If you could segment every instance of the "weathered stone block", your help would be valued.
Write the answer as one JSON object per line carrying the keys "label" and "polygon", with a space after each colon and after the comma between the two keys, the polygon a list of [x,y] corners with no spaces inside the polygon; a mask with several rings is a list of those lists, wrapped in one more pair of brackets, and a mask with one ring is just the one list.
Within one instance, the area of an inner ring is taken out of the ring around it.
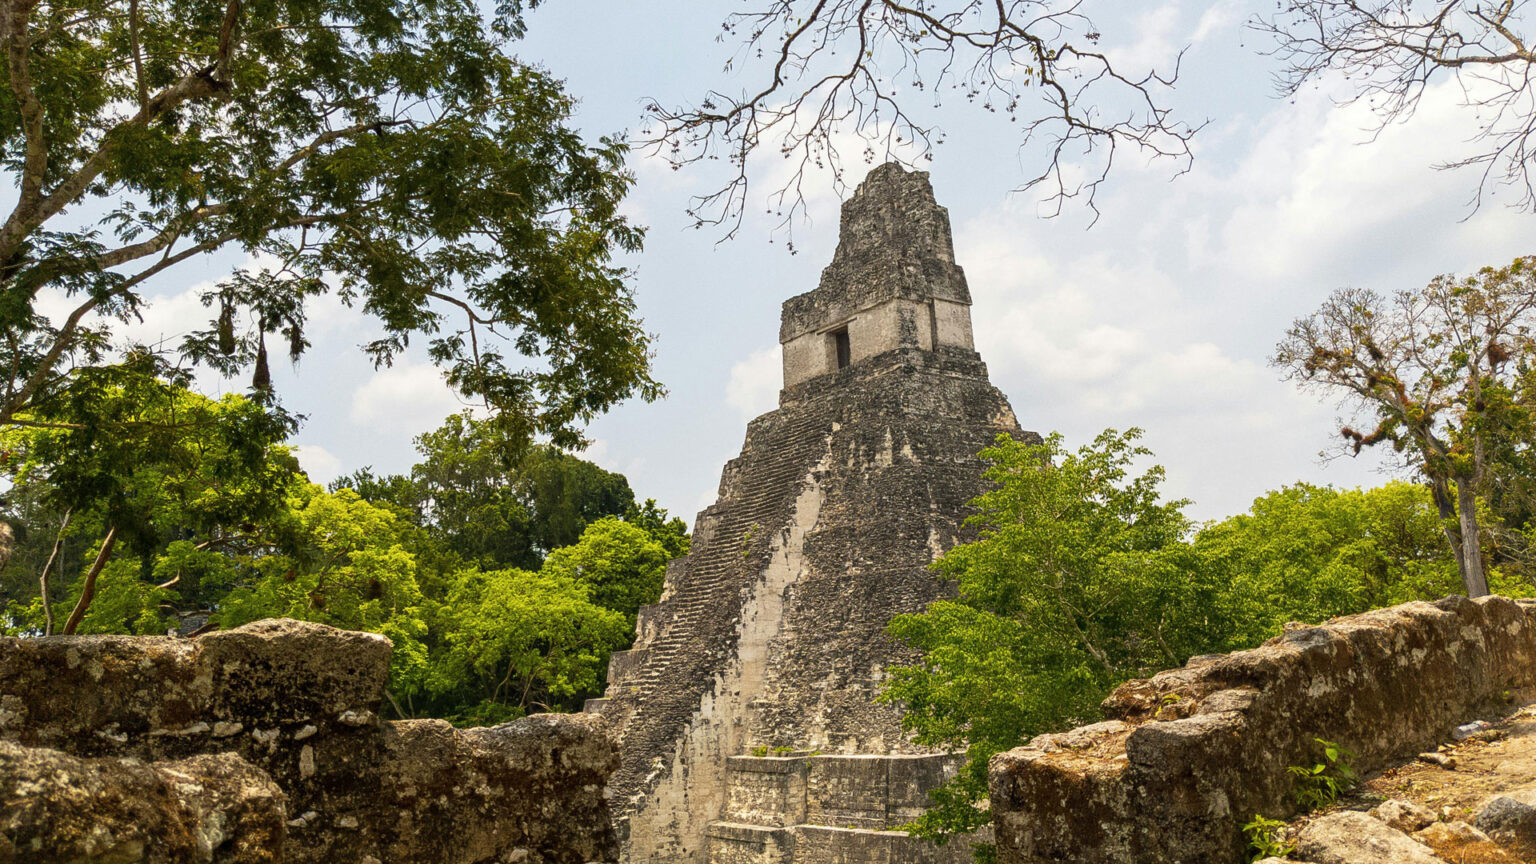
{"label": "weathered stone block", "polygon": [[796,828],[796,864],[892,864],[892,844],[897,838],[908,839],[904,833],[880,830],[812,825],[803,825]]}
{"label": "weathered stone block", "polygon": [[806,821],[808,759],[801,757],[732,757],[727,760],[727,795],[722,817],[724,821],[772,826],[789,827]]}
{"label": "weathered stone block", "polygon": [[911,836],[901,831],[804,825],[795,828],[795,864],[969,864],[973,859],[971,847],[964,837],[943,846]]}
{"label": "weathered stone block", "polygon": [[80,862],[166,864],[280,864],[284,861],[287,812],[284,794],[266,774],[232,753],[198,756],[182,760],[150,763],[116,758],[77,758],[53,749],[27,747],[0,740],[0,861],[36,864],[76,864]]}
{"label": "weathered stone block", "polygon": [[791,828],[780,828],[749,824],[722,822],[711,823],[708,830],[708,864],[790,864],[794,859],[795,831]]}
{"label": "weathered stone block", "polygon": [[288,862],[379,861],[394,864],[471,864],[513,855],[530,864],[615,860],[618,849],[602,788],[617,763],[616,748],[600,718],[544,714],[489,729],[457,730],[440,721],[381,722],[378,716],[391,648],[387,638],[281,619],[188,640],[165,637],[59,637],[0,640],[0,739],[55,748],[78,757],[110,756],[155,761],[204,754],[236,754],[277,783],[288,799]]}
{"label": "weathered stone block", "polygon": [[897,827],[915,821],[932,803],[929,793],[954,777],[963,757],[944,754],[928,755],[894,755],[887,757],[887,827]]}
{"label": "weathered stone block", "polygon": [[806,821],[813,824],[877,829],[886,827],[888,808],[888,759],[883,756],[820,756],[812,758],[807,784]]}

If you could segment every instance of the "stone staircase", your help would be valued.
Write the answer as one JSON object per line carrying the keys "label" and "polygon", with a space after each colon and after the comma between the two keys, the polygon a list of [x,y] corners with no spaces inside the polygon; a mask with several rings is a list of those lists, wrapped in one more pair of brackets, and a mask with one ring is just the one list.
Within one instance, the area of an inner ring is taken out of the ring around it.
{"label": "stone staircase", "polygon": [[[742,455],[728,463],[723,473],[719,501],[699,514],[691,553],[668,569],[669,595],[659,604],[641,608],[636,647],[612,656],[605,698],[587,701],[588,712],[619,712],[622,749],[627,753],[669,753],[712,679],[712,672],[735,645],[742,598],[760,576],[772,553],[775,529],[787,523],[806,478],[823,457],[834,418],[824,403],[788,406],[752,421]],[[620,812],[645,791],[645,776],[652,768],[627,758],[610,785]]]}

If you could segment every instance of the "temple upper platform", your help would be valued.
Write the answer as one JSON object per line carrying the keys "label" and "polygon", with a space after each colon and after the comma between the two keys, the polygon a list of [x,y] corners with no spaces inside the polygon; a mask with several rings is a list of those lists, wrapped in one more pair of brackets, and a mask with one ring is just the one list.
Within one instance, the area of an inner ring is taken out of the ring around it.
{"label": "temple upper platform", "polygon": [[963,270],[956,264],[947,209],[937,204],[927,172],[907,171],[892,162],[875,168],[855,193],[842,206],[839,244],[816,289],[790,298],[783,305],[780,339],[786,389],[896,348],[974,350],[970,313],[971,300]]}

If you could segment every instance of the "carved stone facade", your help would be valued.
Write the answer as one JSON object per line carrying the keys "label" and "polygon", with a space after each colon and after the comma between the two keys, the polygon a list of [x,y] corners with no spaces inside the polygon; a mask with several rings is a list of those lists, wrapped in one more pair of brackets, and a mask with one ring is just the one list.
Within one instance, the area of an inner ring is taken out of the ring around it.
{"label": "carved stone facade", "polygon": [[[610,786],[630,862],[736,862],[949,860],[966,853],[965,844],[951,844],[940,857],[908,848],[896,818],[942,779],[933,771],[891,811],[843,822],[819,805],[817,778],[848,770],[890,794],[890,777],[946,760],[900,758],[925,753],[900,730],[900,709],[875,701],[887,668],[911,657],[884,632],[893,616],[920,610],[952,589],[927,571],[930,561],[965,537],[966,504],[984,488],[979,451],[1002,433],[1022,434],[1008,402],[991,384],[971,341],[968,288],[953,255],[947,215],[936,203],[926,175],[890,165],[877,168],[843,207],[841,242],[817,289],[785,302],[781,333],[786,381],[779,408],[750,422],[741,455],[724,468],[718,501],[698,515],[691,554],[670,564],[661,602],[641,610],[636,646],[613,657],[607,698],[590,703],[620,730],[621,765]],[[729,802],[770,764],[795,765],[778,794],[786,803],[755,825]],[[755,748],[829,754],[777,762],[743,758]]]}

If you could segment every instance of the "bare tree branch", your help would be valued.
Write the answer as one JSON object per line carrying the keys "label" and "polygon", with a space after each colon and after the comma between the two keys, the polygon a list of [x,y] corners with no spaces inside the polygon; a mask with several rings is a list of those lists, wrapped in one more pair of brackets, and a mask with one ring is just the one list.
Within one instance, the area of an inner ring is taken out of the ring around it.
{"label": "bare tree branch", "polygon": [[[698,225],[727,225],[726,238],[736,234],[748,203],[749,158],[767,148],[791,162],[791,177],[767,197],[785,227],[804,206],[803,184],[809,170],[830,169],[835,187],[844,190],[841,135],[857,137],[864,162],[895,160],[909,164],[928,159],[944,140],[943,130],[914,113],[914,102],[930,99],[937,108],[948,91],[989,114],[1000,112],[1021,126],[1021,148],[1038,138],[1046,139],[1045,164],[1022,188],[1046,187],[1052,211],[1080,196],[1091,210],[1119,147],[1128,146],[1188,169],[1193,128],[1175,119],[1161,100],[1178,73],[1134,75],[1124,74],[1107,54],[1092,47],[1101,36],[1079,9],[1081,0],[823,0],[764,0],[756,11],[733,14],[724,22],[725,35],[742,38],[741,48],[726,68],[768,59],[764,84],[736,97],[712,90],[695,106],[665,107],[654,101],[646,107],[651,121],[639,142],[676,167],[724,159],[732,170],[723,187],[696,200],[690,212]],[[1085,177],[1076,177],[1076,159],[1098,154]]]}
{"label": "bare tree branch", "polygon": [[1276,76],[1276,91],[1288,97],[1330,78],[1350,81],[1346,103],[1364,103],[1377,117],[1373,137],[1389,126],[1413,118],[1429,85],[1440,79],[1456,81],[1473,130],[1469,140],[1483,144],[1478,152],[1436,164],[1436,168],[1478,168],[1480,177],[1471,203],[1474,211],[1493,188],[1506,186],[1516,190],[1520,209],[1536,210],[1536,181],[1530,172],[1536,156],[1536,91],[1532,81],[1536,58],[1521,30],[1523,0],[1437,0],[1292,0],[1272,17],[1252,19],[1250,27],[1275,39],[1272,53],[1284,66]]}

